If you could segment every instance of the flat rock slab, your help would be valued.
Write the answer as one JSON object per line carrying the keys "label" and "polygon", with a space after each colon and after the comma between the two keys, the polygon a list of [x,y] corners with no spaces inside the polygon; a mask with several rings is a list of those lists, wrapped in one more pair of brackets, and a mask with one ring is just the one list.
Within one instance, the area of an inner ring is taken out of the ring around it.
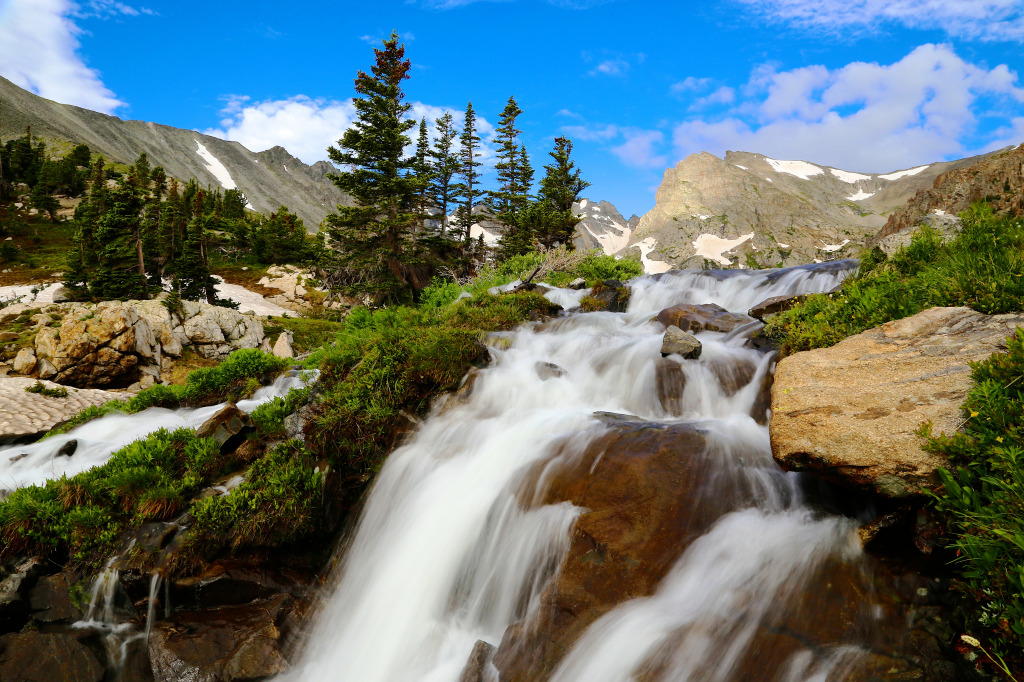
{"label": "flat rock slab", "polygon": [[[24,377],[0,377],[0,443],[9,442],[21,437],[42,433],[65,421],[87,407],[104,403],[115,398],[124,397],[123,393],[94,389],[78,389],[66,386],[68,397],[56,398],[28,392],[24,389],[36,383],[35,379]],[[56,388],[59,384],[47,381],[41,381],[48,388]]]}
{"label": "flat rock slab", "polygon": [[910,317],[895,321],[848,338],[833,347],[794,354],[778,362],[772,394],[770,429],[773,457],[787,470],[815,472],[823,478],[890,497],[903,497],[920,493],[920,487],[937,482],[936,468],[949,464],[943,457],[921,450],[922,439],[915,433],[923,422],[932,422],[934,434],[956,432],[962,424],[961,406],[972,384],[969,364],[1006,350],[1005,339],[1024,323],[1024,315],[987,316],[965,308],[932,308]]}

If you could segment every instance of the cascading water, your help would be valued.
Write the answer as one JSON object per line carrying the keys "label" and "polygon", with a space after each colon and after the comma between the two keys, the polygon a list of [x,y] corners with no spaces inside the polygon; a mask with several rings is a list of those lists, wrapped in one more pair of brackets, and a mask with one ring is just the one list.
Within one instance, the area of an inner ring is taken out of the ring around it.
{"label": "cascading water", "polygon": [[[196,428],[225,406],[221,403],[210,407],[177,409],[151,408],[133,415],[113,413],[86,423],[64,434],[26,445],[0,446],[0,491],[34,485],[66,475],[71,476],[105,463],[116,450],[161,428],[172,430],[183,427]],[[309,378],[296,371],[289,371],[280,377],[271,385],[258,389],[252,398],[238,401],[237,406],[244,412],[248,413],[277,397],[285,397],[291,389],[304,386]],[[70,455],[61,454],[61,448],[75,440],[75,447]]]}
{"label": "cascading water", "polygon": [[[492,350],[493,363],[475,377],[468,397],[438,409],[409,442],[392,454],[379,475],[356,528],[341,557],[334,592],[324,603],[300,660],[286,676],[290,680],[336,680],[350,682],[456,682],[478,640],[497,645],[513,623],[530,627],[569,547],[573,527],[585,510],[568,503],[542,504],[549,478],[545,472],[575,458],[614,427],[615,417],[652,425],[693,425],[705,441],[703,490],[695,493],[695,506],[713,498],[718,511],[677,559],[652,596],[623,602],[592,624],[554,671],[543,672],[562,682],[626,681],[644,672],[647,680],[737,680],[737,662],[748,657],[761,625],[827,561],[855,561],[860,552],[851,520],[816,513],[802,503],[796,476],[783,473],[771,459],[767,427],[751,416],[772,357],[750,348],[746,340],[754,324],[730,334],[703,332],[701,359],[680,361],[683,389],[675,410],[658,396],[659,363],[679,358],[660,358],[663,327],[650,319],[661,309],[680,303],[716,303],[738,312],[772,296],[831,291],[857,264],[850,261],[784,270],[734,273],[685,271],[634,280],[628,313],[582,313],[505,334]],[[822,679],[857,657],[856,647],[835,647],[809,655],[800,648],[785,662],[781,680]],[[721,376],[743,376],[745,386],[723,387]],[[492,663],[481,679],[497,677]],[[722,365],[746,370],[723,374]]]}

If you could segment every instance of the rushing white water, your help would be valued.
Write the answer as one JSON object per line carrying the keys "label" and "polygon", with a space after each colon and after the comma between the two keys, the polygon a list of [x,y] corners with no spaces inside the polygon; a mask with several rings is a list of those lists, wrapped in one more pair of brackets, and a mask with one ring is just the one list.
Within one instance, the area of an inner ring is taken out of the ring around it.
{"label": "rushing white water", "polygon": [[[666,680],[729,680],[767,612],[799,588],[806,576],[828,559],[849,560],[860,552],[850,520],[813,514],[800,500],[794,476],[782,473],[771,459],[767,428],[750,417],[763,376],[771,369],[771,357],[747,347],[744,333],[701,333],[702,358],[679,361],[686,384],[678,411],[664,407],[655,389],[663,327],[649,320],[661,308],[680,303],[716,303],[740,312],[770,296],[830,290],[857,264],[850,262],[825,267],[738,273],[677,272],[634,280],[629,313],[580,313],[504,335],[490,365],[476,376],[468,399],[438,409],[408,443],[392,454],[378,477],[357,526],[340,559],[335,590],[324,604],[301,659],[286,676],[289,680],[334,680],[346,682],[456,682],[477,639],[498,645],[510,624],[528,623],[569,545],[571,527],[582,510],[567,503],[525,508],[521,503],[527,472],[537,462],[576,456],[609,428],[596,412],[623,413],[654,422],[697,422],[708,443],[705,456],[715,471],[712,493],[730,509],[684,552],[653,596],[623,603],[593,624],[553,674],[559,682],[628,682],[656,651]],[[821,679],[837,666],[860,655],[855,647],[836,647],[831,653],[793,656],[786,671],[787,680]],[[721,386],[722,366],[733,367],[750,382],[737,390]],[[542,499],[545,476],[535,482],[534,500]]]}
{"label": "rushing white water", "polygon": [[[116,412],[86,423],[64,434],[26,445],[0,446],[0,490],[10,490],[36,484],[65,475],[71,476],[105,463],[115,451],[162,428],[173,430],[184,427],[195,429],[225,406],[221,403],[210,407],[177,409],[151,408],[133,415]],[[272,385],[259,388],[252,398],[238,401],[237,407],[248,414],[259,406],[276,398],[286,396],[290,390],[304,386],[309,376],[304,379],[301,372],[291,371],[279,377]],[[71,455],[60,454],[60,449],[72,441],[77,441]]]}

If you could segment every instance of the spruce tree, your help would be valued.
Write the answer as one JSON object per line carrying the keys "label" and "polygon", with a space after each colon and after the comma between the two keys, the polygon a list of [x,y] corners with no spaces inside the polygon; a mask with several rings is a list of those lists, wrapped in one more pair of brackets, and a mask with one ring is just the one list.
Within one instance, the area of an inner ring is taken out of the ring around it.
{"label": "spruce tree", "polygon": [[522,204],[518,199],[518,190],[521,162],[518,139],[521,130],[516,127],[516,119],[523,112],[511,96],[499,118],[499,124],[496,130],[497,154],[497,162],[495,166],[498,188],[488,193],[490,202],[498,220],[507,226],[515,225],[515,216]]}
{"label": "spruce tree", "polygon": [[421,118],[416,148],[414,170],[417,182],[415,209],[417,234],[422,236],[425,224],[429,216],[431,208],[429,198],[429,193],[432,176],[432,164],[430,160],[430,152],[428,131],[425,118]]}
{"label": "spruce tree", "polygon": [[450,203],[455,199],[455,187],[453,179],[459,168],[459,158],[452,148],[453,143],[458,134],[451,112],[446,112],[436,122],[435,131],[436,135],[433,147],[430,151],[430,156],[433,160],[430,191],[430,198],[435,207],[441,210],[441,227],[440,234],[442,238],[446,236],[448,227],[448,211]]}
{"label": "spruce tree", "polygon": [[529,243],[535,242],[548,249],[560,243],[572,248],[571,238],[580,217],[573,213],[572,206],[579,198],[580,193],[591,184],[580,177],[581,173],[570,159],[572,143],[568,138],[560,137],[555,139],[555,149],[549,153],[554,162],[544,167],[546,172],[541,182],[537,201],[530,204],[520,213],[518,230],[514,231],[515,239],[503,240],[503,255],[507,257],[529,250]]}
{"label": "spruce tree", "polygon": [[412,210],[418,187],[415,171],[415,159],[404,156],[404,149],[411,141],[406,133],[417,124],[405,116],[411,107],[404,100],[402,85],[411,66],[397,33],[393,32],[380,49],[375,49],[375,61],[370,74],[360,71],[355,80],[356,97],[352,100],[357,113],[356,121],[328,151],[330,160],[346,170],[330,176],[337,186],[354,198],[354,207],[337,206],[337,212],[326,217],[326,231],[335,256],[331,285],[343,291],[369,295],[377,302],[406,299],[427,283],[420,271],[420,259],[411,234],[415,216]]}
{"label": "spruce tree", "polygon": [[477,159],[479,152],[480,137],[476,133],[475,113],[471,102],[469,102],[465,114],[463,130],[460,136],[459,167],[458,173],[462,181],[455,188],[455,195],[462,201],[457,213],[457,224],[462,230],[462,238],[465,246],[470,247],[471,236],[470,232],[473,221],[472,210],[474,205],[483,195],[483,191],[478,187],[479,175],[477,168],[482,164]]}
{"label": "spruce tree", "polygon": [[105,299],[132,299],[145,297],[147,293],[145,273],[140,271],[136,248],[142,200],[133,175],[129,175],[108,191],[108,204],[106,209],[96,220],[95,237],[98,248],[98,261],[95,273],[89,285],[94,297]]}

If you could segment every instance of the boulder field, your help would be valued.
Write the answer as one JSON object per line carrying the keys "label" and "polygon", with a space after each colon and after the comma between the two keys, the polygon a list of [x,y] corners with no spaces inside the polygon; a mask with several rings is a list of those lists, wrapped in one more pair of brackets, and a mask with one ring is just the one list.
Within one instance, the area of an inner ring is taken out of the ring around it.
{"label": "boulder field", "polygon": [[[109,301],[96,304],[62,303],[47,305],[31,315],[37,330],[29,346],[9,351],[15,354],[7,371],[78,387],[123,388],[134,385],[144,388],[163,379],[173,363],[188,347],[205,358],[224,359],[234,350],[245,348],[270,348],[265,339],[262,322],[254,316],[201,302],[184,301],[173,312],[159,300],[147,301]],[[0,316],[0,327],[28,313],[19,306]]]}

